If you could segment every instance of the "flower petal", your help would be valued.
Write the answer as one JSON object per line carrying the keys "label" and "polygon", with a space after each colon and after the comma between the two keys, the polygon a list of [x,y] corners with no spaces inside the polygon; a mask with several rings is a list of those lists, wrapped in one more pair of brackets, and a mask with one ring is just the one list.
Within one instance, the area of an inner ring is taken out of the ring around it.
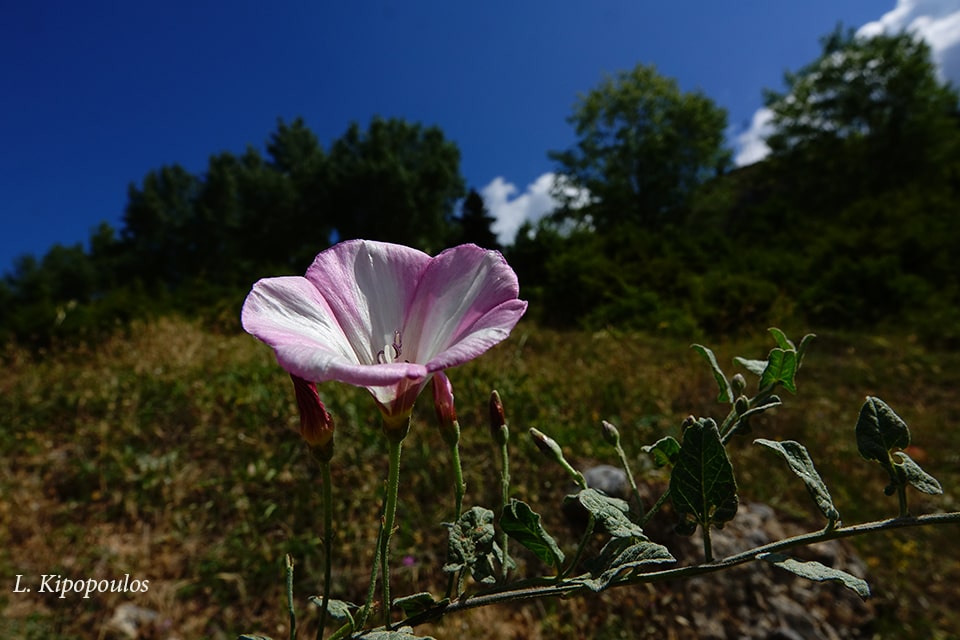
{"label": "flower petal", "polygon": [[305,276],[316,287],[353,350],[358,364],[377,365],[377,353],[386,344],[391,344],[395,332],[402,330],[405,310],[409,307],[422,272],[432,260],[426,253],[404,246],[366,240],[353,240],[340,243],[318,255]]}
{"label": "flower petal", "polygon": [[398,363],[370,366],[370,357],[364,353],[366,362],[360,361],[354,345],[345,334],[330,306],[313,283],[302,277],[279,277],[263,279],[256,283],[245,301],[241,315],[244,329],[273,348],[281,366],[290,373],[313,382],[337,380],[360,386],[377,385],[390,385],[409,378],[424,378],[427,374],[425,366]]}
{"label": "flower petal", "polygon": [[506,338],[526,309],[527,303],[517,299],[519,287],[516,275],[499,252],[485,250],[473,245],[463,245],[443,251],[429,263],[422,275],[405,323],[406,328],[417,328],[417,342],[414,351],[415,361],[425,363],[430,372],[458,365],[476,357]]}

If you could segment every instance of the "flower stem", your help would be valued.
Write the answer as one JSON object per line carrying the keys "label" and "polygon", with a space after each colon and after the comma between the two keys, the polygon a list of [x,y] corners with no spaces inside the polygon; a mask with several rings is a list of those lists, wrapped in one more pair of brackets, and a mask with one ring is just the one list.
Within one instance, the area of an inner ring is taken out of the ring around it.
{"label": "flower stem", "polygon": [[[506,437],[502,437],[501,446],[502,470],[501,475],[501,501],[500,510],[501,518],[509,501],[510,485],[509,460],[507,428],[504,424],[501,429]],[[506,583],[509,565],[508,542],[509,538],[508,534],[501,529],[501,548],[502,552],[501,581]]]}
{"label": "flower stem", "polygon": [[625,452],[618,441],[615,446],[615,448],[632,490],[634,496],[637,502],[637,506],[641,513],[644,509],[643,502]]}
{"label": "flower stem", "polygon": [[293,572],[294,564],[293,559],[288,553],[285,557],[286,573],[286,581],[288,609],[290,624],[290,640],[294,640],[297,632],[296,621],[296,616],[294,607],[293,586]]}
{"label": "flower stem", "polygon": [[465,494],[466,486],[463,475],[459,449],[459,444],[456,443],[451,446],[451,453],[454,476],[455,500],[455,510],[454,523],[461,517],[463,499]]}
{"label": "flower stem", "polygon": [[323,531],[324,561],[323,594],[319,624],[317,631],[317,640],[321,640],[326,622],[328,610],[329,596],[331,577],[332,549],[332,531],[333,527],[332,506],[332,481],[329,460],[320,460],[323,497],[324,527]]}
{"label": "flower stem", "polygon": [[381,577],[382,583],[384,624],[386,628],[390,629],[391,608],[389,560],[390,544],[394,526],[398,496],[399,473],[402,439],[389,438],[389,462],[383,525],[383,532],[379,557],[381,565]]}

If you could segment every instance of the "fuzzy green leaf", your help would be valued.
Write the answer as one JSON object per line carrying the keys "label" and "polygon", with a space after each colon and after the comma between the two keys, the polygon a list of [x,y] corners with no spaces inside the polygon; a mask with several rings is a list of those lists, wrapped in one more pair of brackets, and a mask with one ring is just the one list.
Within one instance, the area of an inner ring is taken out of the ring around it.
{"label": "fuzzy green leaf", "polygon": [[892,450],[906,448],[910,443],[910,434],[906,423],[883,401],[874,397],[868,397],[861,409],[856,427],[856,436],[859,453],[864,458],[868,460],[875,460],[888,469],[891,463],[890,454]]}
{"label": "fuzzy green leaf", "polygon": [[404,613],[408,617],[422,612],[428,610],[437,605],[449,602],[448,598],[438,601],[428,592],[421,592],[396,599],[393,602],[393,606],[400,608]]}
{"label": "fuzzy green leaf", "polygon": [[802,338],[799,346],[797,349],[797,371],[799,371],[802,365],[803,360],[810,343],[816,336],[812,334],[807,334]]}
{"label": "fuzzy green leaf", "polygon": [[817,471],[805,447],[797,442],[788,440],[779,442],[763,439],[755,439],[755,443],[769,448],[780,454],[787,462],[792,471],[803,480],[809,493],[825,517],[831,521],[839,521],[839,513],[832,502],[832,498],[820,475]]}
{"label": "fuzzy green leaf", "polygon": [[712,350],[704,346],[697,344],[693,344],[691,348],[707,360],[711,368],[714,377],[718,385],[719,389],[718,401],[732,403],[734,400],[734,395],[730,383],[721,369]]}
{"label": "fuzzy green leaf", "polygon": [[897,467],[901,468],[907,481],[919,491],[926,494],[933,495],[939,495],[943,493],[943,489],[938,480],[923,470],[918,463],[917,463],[904,452],[898,451],[894,455],[900,458],[900,462],[894,463]]}
{"label": "fuzzy green leaf", "polygon": [[772,388],[779,384],[792,393],[796,393],[796,388],[794,380],[797,368],[797,351],[774,348],[769,353],[766,367],[761,375],[759,386],[761,390]]}
{"label": "fuzzy green leaf", "polygon": [[[334,619],[340,622],[355,622],[350,611],[359,609],[358,605],[348,602],[334,599],[330,599],[327,606],[328,614]],[[311,596],[308,600],[318,608],[322,607],[322,598],[319,596]]]}
{"label": "fuzzy green leaf", "polygon": [[830,581],[837,582],[854,591],[863,599],[869,598],[871,594],[869,586],[865,581],[846,572],[826,566],[818,562],[812,561],[800,561],[780,553],[766,553],[758,555],[758,559],[764,560],[804,578],[816,581]]}
{"label": "fuzzy green leaf", "polygon": [[738,356],[733,359],[750,372],[758,376],[762,376],[768,364],[766,360],[747,359]]}
{"label": "fuzzy green leaf", "polygon": [[627,517],[629,505],[623,500],[609,496],[590,488],[579,491],[576,495],[566,496],[565,501],[575,500],[579,502],[613,538],[623,537],[637,537],[646,540],[642,528]]}
{"label": "fuzzy green leaf", "polygon": [[789,340],[784,332],[778,328],[772,327],[767,330],[770,332],[778,346],[784,351],[791,350],[796,351],[796,348],[793,342]]}
{"label": "fuzzy green leaf", "polygon": [[640,448],[642,451],[652,456],[654,463],[657,468],[661,468],[665,466],[675,464],[680,448],[679,442],[671,436],[667,436],[662,438],[652,445],[646,445]]}
{"label": "fuzzy green leaf", "polygon": [[475,578],[479,575],[481,581],[493,574],[488,565],[493,565],[490,556],[493,552],[495,531],[493,526],[494,514],[491,510],[479,506],[475,506],[463,514],[455,524],[447,525],[450,529],[448,541],[448,560],[442,569],[446,572],[453,573],[469,566]]}
{"label": "fuzzy green leaf", "polygon": [[362,635],[364,640],[436,640],[431,636],[420,636],[414,635],[412,627],[403,627],[399,629],[388,631],[384,630],[373,631]]}
{"label": "fuzzy green leaf", "polygon": [[667,548],[663,546],[645,539],[641,540],[629,538],[614,538],[605,545],[597,559],[592,564],[591,577],[579,581],[596,593],[608,587],[613,580],[623,572],[647,565],[667,563],[676,561]]}
{"label": "fuzzy green leaf", "polygon": [[711,418],[699,420],[684,431],[680,452],[670,480],[670,493],[675,508],[679,514],[691,516],[700,526],[721,525],[733,518],[737,511],[739,502],[735,478],[716,424]]}
{"label": "fuzzy green leaf", "polygon": [[564,555],[554,538],[548,534],[541,524],[541,516],[536,513],[525,503],[516,499],[511,499],[504,510],[500,521],[500,525],[503,531],[530,551],[549,566],[557,567],[564,561]]}

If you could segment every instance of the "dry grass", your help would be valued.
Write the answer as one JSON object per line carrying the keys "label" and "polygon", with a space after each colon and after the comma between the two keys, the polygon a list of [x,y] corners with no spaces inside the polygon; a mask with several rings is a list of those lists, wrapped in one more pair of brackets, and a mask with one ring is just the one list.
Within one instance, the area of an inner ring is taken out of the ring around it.
{"label": "dry grass", "polygon": [[[296,588],[306,638],[314,618],[304,602],[318,590],[320,567],[316,467],[296,434],[297,415],[290,383],[265,347],[246,335],[216,335],[185,321],[167,320],[134,327],[95,347],[67,346],[36,355],[8,346],[0,373],[0,492],[0,578],[11,585],[0,592],[0,636],[35,638],[102,638],[117,606],[128,601],[160,613],[156,637],[229,638],[250,631],[286,638],[282,559],[289,552],[297,559]],[[619,332],[557,333],[522,324],[511,339],[477,361],[451,372],[461,421],[469,504],[495,505],[498,489],[494,451],[487,432],[486,399],[492,387],[501,391],[512,427],[514,492],[544,514],[546,525],[570,549],[574,543],[556,508],[567,487],[563,472],[548,465],[523,433],[533,426],[555,437],[578,466],[615,459],[598,434],[601,418],[619,425],[628,453],[641,464],[640,447],[672,432],[686,414],[721,416],[711,375],[684,343]],[[921,463],[942,482],[948,494],[934,499],[911,495],[917,511],[957,509],[960,502],[960,354],[930,352],[904,338],[826,335],[817,340],[801,374],[799,395],[757,425],[756,436],[799,439],[809,447],[847,523],[894,514],[897,500],[882,496],[883,472],[857,457],[852,428],[865,394],[881,396],[911,425]],[[879,632],[895,628],[902,637],[946,637],[960,626],[960,557],[955,528],[861,539],[856,546],[869,565],[881,616]],[[350,600],[363,601],[386,461],[373,405],[364,391],[327,384],[320,391],[338,423],[334,470],[337,517],[335,595]],[[444,521],[453,509],[447,458],[428,402],[421,402],[404,454],[395,558],[407,560],[396,569],[394,594],[443,589]],[[443,637],[515,638],[580,637],[588,628],[594,637],[644,637],[644,613],[653,595],[643,587],[587,598],[492,608],[454,617],[424,631]],[[768,454],[742,441],[733,455],[744,499],[768,501],[783,514],[818,526],[804,489]],[[86,578],[134,577],[151,581],[147,594],[100,594],[90,597],[11,593],[16,574],[28,581],[50,573]],[[764,336],[713,346],[727,370],[734,354],[761,358],[771,344]]]}

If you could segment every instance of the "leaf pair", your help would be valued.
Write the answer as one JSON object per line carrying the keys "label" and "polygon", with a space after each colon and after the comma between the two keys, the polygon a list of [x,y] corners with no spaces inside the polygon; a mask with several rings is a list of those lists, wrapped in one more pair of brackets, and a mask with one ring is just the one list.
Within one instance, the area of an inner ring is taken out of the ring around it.
{"label": "leaf pair", "polygon": [[887,472],[891,480],[886,490],[888,495],[906,488],[907,483],[925,494],[937,495],[943,492],[941,485],[935,478],[924,471],[905,451],[893,451],[909,447],[911,440],[908,425],[885,403],[876,397],[868,397],[861,409],[856,427],[856,436],[859,453],[863,458],[878,462]]}

